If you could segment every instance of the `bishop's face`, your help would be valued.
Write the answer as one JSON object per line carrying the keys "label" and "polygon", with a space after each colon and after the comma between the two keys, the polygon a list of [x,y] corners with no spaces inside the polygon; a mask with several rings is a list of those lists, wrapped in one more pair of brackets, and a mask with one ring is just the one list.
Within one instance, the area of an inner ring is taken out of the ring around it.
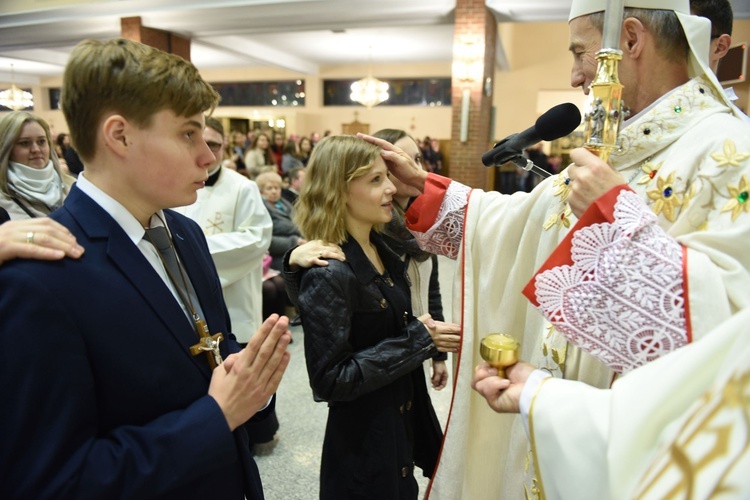
{"label": "bishop's face", "polygon": [[570,36],[569,49],[573,57],[573,65],[571,71],[571,87],[581,87],[587,96],[589,92],[589,87],[595,76],[597,67],[596,53],[601,49],[602,39],[602,35],[590,21],[590,16],[582,16],[571,20],[569,24],[570,32]]}

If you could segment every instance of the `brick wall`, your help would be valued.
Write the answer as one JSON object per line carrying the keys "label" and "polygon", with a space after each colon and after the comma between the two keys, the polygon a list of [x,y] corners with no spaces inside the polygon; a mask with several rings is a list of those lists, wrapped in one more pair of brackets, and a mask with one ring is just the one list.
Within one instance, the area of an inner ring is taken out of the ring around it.
{"label": "brick wall", "polygon": [[[490,141],[492,98],[492,85],[489,86],[489,96],[485,91],[485,80],[494,76],[497,24],[493,16],[486,7],[484,0],[458,0],[455,13],[454,46],[470,39],[482,47],[473,63],[477,69],[474,80],[465,80],[458,74],[454,64],[452,87],[452,120],[449,164],[450,168],[450,176],[458,181],[473,187],[487,189],[489,182],[489,170],[481,164],[481,155],[489,149]],[[460,142],[460,134],[463,94],[468,87],[470,94],[470,103],[467,141]]]}

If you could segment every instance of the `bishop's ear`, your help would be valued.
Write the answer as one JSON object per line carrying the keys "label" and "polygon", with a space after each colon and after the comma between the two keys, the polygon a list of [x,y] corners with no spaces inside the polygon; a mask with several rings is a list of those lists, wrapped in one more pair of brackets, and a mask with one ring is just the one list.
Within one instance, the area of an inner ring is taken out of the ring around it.
{"label": "bishop's ear", "polygon": [[646,39],[646,29],[642,22],[639,19],[631,17],[624,20],[621,34],[623,50],[628,52],[631,57],[638,57],[643,50]]}

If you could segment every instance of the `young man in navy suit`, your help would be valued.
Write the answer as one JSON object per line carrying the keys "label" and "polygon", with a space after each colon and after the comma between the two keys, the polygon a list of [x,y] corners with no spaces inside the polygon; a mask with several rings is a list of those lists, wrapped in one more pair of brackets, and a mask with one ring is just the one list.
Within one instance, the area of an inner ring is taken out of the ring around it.
{"label": "young man in navy suit", "polygon": [[[0,365],[4,401],[0,414],[4,436],[0,443],[0,498],[185,498],[263,499],[261,480],[249,449],[245,423],[273,407],[273,396],[289,361],[287,318],[271,316],[242,351],[234,339],[217,275],[203,235],[196,223],[166,208],[193,204],[214,158],[203,138],[204,114],[218,103],[218,95],[200,76],[193,65],[176,56],[127,40],[100,41],[86,40],[73,50],[64,75],[62,105],[73,141],[86,168],[64,204],[51,218],[65,225],[86,250],[82,258],[53,261],[14,260],[0,267]],[[164,248],[145,229],[158,227],[166,237]]]}

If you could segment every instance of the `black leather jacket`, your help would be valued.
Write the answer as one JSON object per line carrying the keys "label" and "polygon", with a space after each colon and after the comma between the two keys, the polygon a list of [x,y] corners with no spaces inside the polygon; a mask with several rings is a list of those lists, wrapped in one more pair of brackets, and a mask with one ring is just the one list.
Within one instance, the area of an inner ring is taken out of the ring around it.
{"label": "black leather jacket", "polygon": [[316,399],[332,403],[349,401],[393,383],[421,366],[422,362],[436,354],[437,350],[425,326],[413,317],[404,263],[383,242],[374,231],[370,239],[376,246],[390,279],[381,277],[370,263],[358,243],[351,238],[341,246],[348,260],[344,262],[331,259],[327,267],[314,267],[303,271],[297,288],[298,273],[288,272],[288,254],[285,258],[285,280],[290,297],[298,303],[305,334],[305,354],[310,382]]}

